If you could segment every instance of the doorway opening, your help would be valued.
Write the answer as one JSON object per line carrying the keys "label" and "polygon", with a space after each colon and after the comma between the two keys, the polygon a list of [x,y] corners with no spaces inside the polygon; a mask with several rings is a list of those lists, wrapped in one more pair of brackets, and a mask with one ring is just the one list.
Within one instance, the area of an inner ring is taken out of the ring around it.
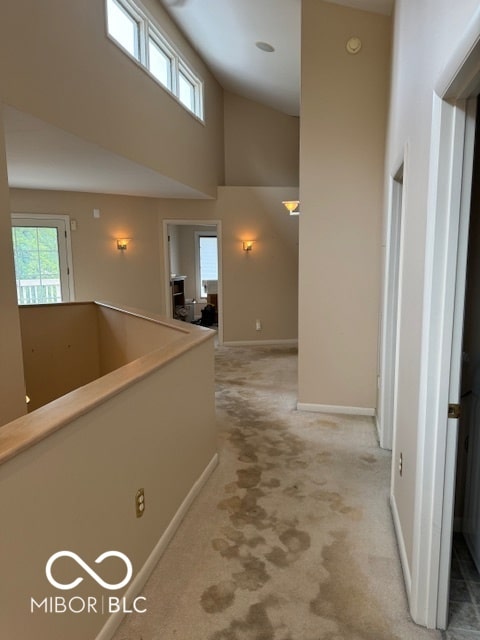
{"label": "doorway opening", "polygon": [[[451,57],[436,81],[432,98],[430,149],[428,156],[428,169],[425,218],[425,235],[423,273],[422,323],[420,329],[418,412],[412,418],[415,423],[415,431],[412,441],[416,444],[411,508],[407,519],[409,552],[406,553],[404,524],[398,518],[394,485],[390,497],[411,615],[415,623],[432,628],[447,628],[453,533],[458,420],[455,405],[460,402],[461,386],[462,341],[467,252],[474,149],[476,97],[480,90],[480,12],[476,12],[475,17],[460,38]],[[396,461],[393,456],[392,473]],[[409,163],[405,161],[407,172]]]}
{"label": "doorway opening", "polygon": [[460,415],[458,423],[453,537],[450,580],[448,630],[465,632],[479,629],[480,615],[480,135],[480,107],[477,102],[470,205],[463,325],[460,391]]}
{"label": "doorway opening", "polygon": [[191,220],[163,220],[165,270],[166,312],[168,316],[181,320],[205,325],[218,330],[218,343],[223,344],[222,286],[221,222],[216,220],[207,221]]}
{"label": "doorway opening", "polygon": [[12,235],[18,304],[48,304],[73,301],[73,284],[69,216],[63,216],[13,213],[11,217],[12,223]]}

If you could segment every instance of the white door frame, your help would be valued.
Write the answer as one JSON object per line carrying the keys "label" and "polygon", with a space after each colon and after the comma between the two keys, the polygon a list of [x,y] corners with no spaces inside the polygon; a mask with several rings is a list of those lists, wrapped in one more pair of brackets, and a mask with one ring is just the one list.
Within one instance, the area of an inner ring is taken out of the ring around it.
{"label": "white door frame", "polygon": [[410,599],[411,614],[416,622],[431,628],[445,626],[448,589],[448,564],[450,559],[454,472],[456,441],[456,425],[448,417],[448,404],[459,399],[450,395],[453,391],[454,363],[458,327],[454,323],[456,303],[464,293],[465,285],[457,281],[466,249],[464,239],[463,221],[468,187],[466,183],[473,159],[465,156],[469,151],[465,141],[465,132],[470,126],[466,99],[476,95],[480,87],[480,8],[476,13],[437,85],[433,103],[431,158],[427,215],[424,304],[418,425],[418,443],[416,467],[416,489],[413,531],[413,550]]}
{"label": "white door frame", "polygon": [[198,226],[202,225],[215,226],[217,230],[217,235],[218,241],[217,245],[218,249],[218,344],[223,345],[223,298],[222,275],[223,271],[222,266],[222,224],[221,220],[215,219],[210,220],[186,219],[164,219],[162,228],[163,234],[164,272],[165,307],[167,316],[172,314],[170,288],[170,257],[168,241],[168,225],[187,226]]}
{"label": "white door frame", "polygon": [[[467,266],[472,183],[472,176],[476,122],[476,98],[466,102],[463,144],[463,156],[459,210],[456,269],[454,285],[454,300],[449,387],[448,398],[451,403],[460,404],[461,382],[461,371]],[[437,608],[437,628],[447,628],[448,618],[451,553],[454,516],[458,433],[458,419],[448,419],[445,450],[445,467],[440,548],[438,601]]]}
{"label": "white door frame", "polygon": [[404,187],[404,175],[408,152],[407,144],[401,161],[395,164],[396,169],[394,174],[390,176],[385,231],[384,279],[383,284],[379,371],[379,387],[376,417],[379,441],[382,448],[391,450],[393,445],[397,371],[398,317],[400,306],[401,279],[402,267],[403,226],[402,222],[404,217],[403,210],[405,200]]}
{"label": "white door frame", "polygon": [[18,212],[12,212],[11,215],[12,226],[32,226],[56,227],[61,235],[58,239],[58,251],[61,275],[61,280],[62,302],[72,302],[75,300],[73,266],[70,216],[62,214],[46,214]]}

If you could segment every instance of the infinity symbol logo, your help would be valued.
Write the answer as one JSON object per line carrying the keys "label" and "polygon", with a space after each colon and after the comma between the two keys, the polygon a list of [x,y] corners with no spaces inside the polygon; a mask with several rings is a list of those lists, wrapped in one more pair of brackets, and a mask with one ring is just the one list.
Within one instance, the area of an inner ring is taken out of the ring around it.
{"label": "infinity symbol logo", "polygon": [[102,587],[109,590],[118,590],[127,584],[130,580],[132,576],[133,570],[131,562],[125,554],[117,551],[107,551],[96,558],[95,563],[100,565],[106,558],[113,557],[118,557],[125,563],[127,571],[123,580],[116,584],[111,584],[106,582],[75,553],[67,550],[63,550],[52,555],[47,562],[45,570],[46,576],[49,582],[58,589],[63,590],[69,590],[74,588],[80,584],[84,578],[78,577],[69,584],[62,584],[55,580],[52,575],[52,567],[56,560],[61,557],[70,557],[79,565],[83,568],[85,572],[89,575]]}

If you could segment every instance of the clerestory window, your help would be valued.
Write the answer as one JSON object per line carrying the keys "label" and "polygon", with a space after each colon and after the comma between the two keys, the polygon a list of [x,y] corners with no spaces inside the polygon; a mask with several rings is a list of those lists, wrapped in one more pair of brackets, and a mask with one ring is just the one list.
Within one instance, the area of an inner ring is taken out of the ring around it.
{"label": "clerestory window", "polygon": [[107,34],[122,50],[136,60],[159,84],[170,92],[178,100],[181,105],[203,121],[203,83],[186,61],[167,40],[160,30],[157,24],[148,16],[139,3],[128,0],[106,0]]}

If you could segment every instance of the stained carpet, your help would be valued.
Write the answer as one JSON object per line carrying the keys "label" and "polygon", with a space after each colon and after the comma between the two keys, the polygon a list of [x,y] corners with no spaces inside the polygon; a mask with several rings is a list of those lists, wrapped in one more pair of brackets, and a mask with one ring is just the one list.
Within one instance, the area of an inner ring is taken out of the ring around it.
{"label": "stained carpet", "polygon": [[372,418],[322,415],[296,411],[296,350],[282,347],[219,348],[216,353],[218,426],[220,462],[182,524],[144,589],[148,611],[143,614],[128,614],[113,640],[417,640],[440,638],[440,633],[416,626],[409,617],[388,504],[390,454],[378,447]]}

